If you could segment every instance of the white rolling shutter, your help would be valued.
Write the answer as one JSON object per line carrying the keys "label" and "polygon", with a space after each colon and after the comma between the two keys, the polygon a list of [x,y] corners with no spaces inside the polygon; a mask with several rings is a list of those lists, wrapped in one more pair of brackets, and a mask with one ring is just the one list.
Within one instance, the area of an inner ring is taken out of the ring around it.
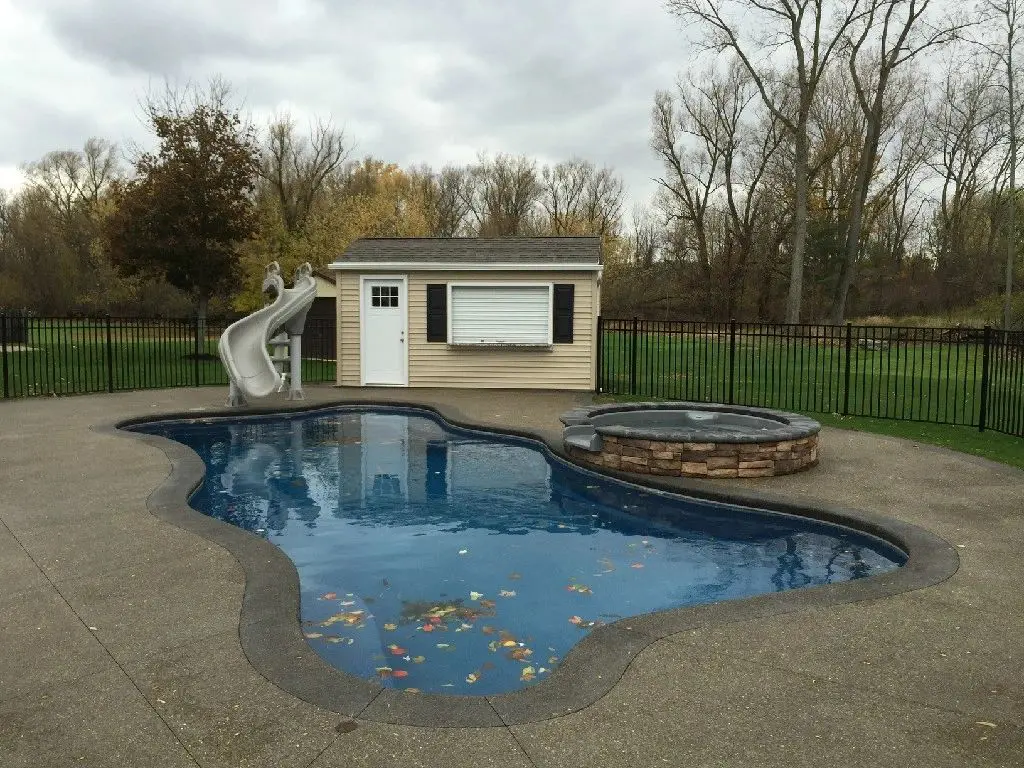
{"label": "white rolling shutter", "polygon": [[550,344],[551,285],[509,286],[481,286],[451,284],[449,309],[451,327],[450,344]]}

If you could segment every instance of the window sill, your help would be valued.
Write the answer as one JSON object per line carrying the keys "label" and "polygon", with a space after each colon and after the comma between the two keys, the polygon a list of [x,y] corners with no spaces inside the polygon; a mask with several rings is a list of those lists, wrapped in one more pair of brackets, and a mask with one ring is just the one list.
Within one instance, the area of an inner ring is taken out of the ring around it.
{"label": "window sill", "polygon": [[541,350],[552,349],[554,345],[545,343],[454,343],[448,342],[447,347],[453,349],[526,349]]}

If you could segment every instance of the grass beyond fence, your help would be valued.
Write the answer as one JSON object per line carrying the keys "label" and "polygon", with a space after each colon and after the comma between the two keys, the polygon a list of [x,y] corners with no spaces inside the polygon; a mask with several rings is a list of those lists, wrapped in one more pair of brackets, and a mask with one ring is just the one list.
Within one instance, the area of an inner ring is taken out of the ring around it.
{"label": "grass beyond fence", "polygon": [[1024,337],[996,330],[885,327],[641,321],[600,319],[599,390],[608,394],[723,403],[815,412],[989,428],[1015,435],[1024,434]]}
{"label": "grass beyond fence", "polygon": [[[10,398],[46,395],[64,395],[155,388],[228,384],[227,374],[217,354],[218,339],[230,321],[209,321],[203,334],[195,320],[171,320],[100,318],[73,319],[59,318],[17,318],[17,325],[0,316],[0,373],[3,398]],[[333,341],[334,323],[309,320],[304,332],[302,374],[304,383],[332,382],[336,379]]]}

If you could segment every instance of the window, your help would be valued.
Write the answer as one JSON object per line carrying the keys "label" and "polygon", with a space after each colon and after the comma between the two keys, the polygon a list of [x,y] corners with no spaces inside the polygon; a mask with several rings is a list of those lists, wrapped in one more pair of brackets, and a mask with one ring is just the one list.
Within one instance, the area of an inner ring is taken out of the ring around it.
{"label": "window", "polygon": [[448,308],[449,326],[448,342],[452,344],[533,345],[547,345],[552,343],[552,284],[450,284]]}
{"label": "window", "polygon": [[371,286],[371,303],[373,307],[399,307],[399,290],[398,286]]}

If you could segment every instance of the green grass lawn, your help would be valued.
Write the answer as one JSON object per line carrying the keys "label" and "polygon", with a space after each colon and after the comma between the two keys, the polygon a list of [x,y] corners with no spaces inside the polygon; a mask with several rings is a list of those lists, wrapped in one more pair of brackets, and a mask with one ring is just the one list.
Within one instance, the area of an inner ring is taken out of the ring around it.
{"label": "green grass lawn", "polygon": [[825,426],[869,432],[903,438],[917,442],[940,446],[990,459],[1024,469],[1024,439],[991,431],[979,432],[976,427],[967,427],[855,417],[844,417],[834,414],[812,414]]}
{"label": "green grass lawn", "polygon": [[[41,321],[32,324],[26,345],[11,345],[6,354],[6,390],[10,397],[77,394],[108,391],[200,385],[228,385],[227,375],[217,355],[217,343],[222,327],[210,325],[205,339],[196,344],[195,324],[178,321],[112,321],[109,334],[104,320],[77,320],[54,322]],[[310,383],[335,380],[335,361],[304,359],[303,364],[303,381]]]}
{"label": "green grass lawn", "polygon": [[[855,337],[848,355],[844,338],[838,335],[810,338],[782,329],[771,335],[738,337],[733,349],[725,326],[708,333],[638,333],[634,350],[630,332],[606,330],[600,369],[602,392],[648,398],[725,402],[813,413],[838,413],[882,419],[977,425],[981,406],[982,354],[979,344],[895,339],[876,349],[861,347]],[[1001,351],[992,353],[988,424],[1002,424],[1012,431],[1024,428],[1022,387],[1024,383],[1024,364]]]}

